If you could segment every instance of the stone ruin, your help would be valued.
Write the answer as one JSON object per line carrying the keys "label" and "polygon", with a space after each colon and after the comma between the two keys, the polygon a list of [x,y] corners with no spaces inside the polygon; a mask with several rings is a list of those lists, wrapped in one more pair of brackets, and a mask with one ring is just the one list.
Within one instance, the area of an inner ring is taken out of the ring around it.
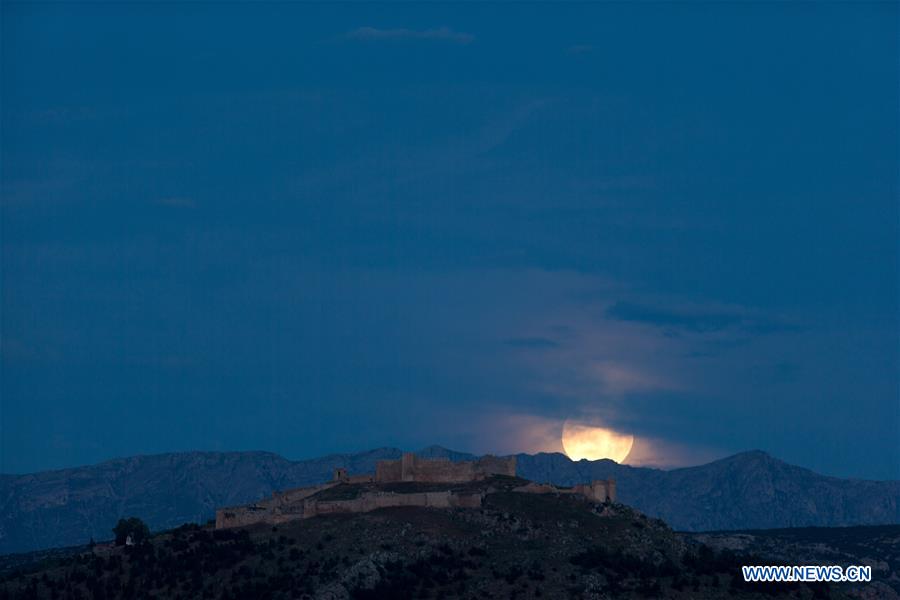
{"label": "stone ruin", "polygon": [[578,484],[570,488],[562,487],[558,487],[551,484],[540,484],[531,482],[523,486],[514,489],[513,491],[524,493],[547,494],[575,494],[583,496],[595,502],[616,502],[616,481],[613,479],[596,480],[588,484]]}
{"label": "stone ruin", "polygon": [[476,481],[495,475],[516,476],[516,456],[502,458],[489,455],[472,461],[451,462],[448,458],[422,459],[412,453],[404,453],[400,460],[383,460],[376,463],[375,483],[409,482],[431,482],[454,483]]}
{"label": "stone ruin", "polygon": [[[216,529],[244,526],[258,523],[275,524],[329,514],[366,512],[382,508],[405,506],[442,508],[481,508],[486,491],[482,490],[469,490],[416,491],[401,493],[380,489],[378,485],[409,482],[457,484],[484,480],[495,475],[516,477],[516,458],[487,456],[471,461],[453,462],[445,458],[435,459],[422,459],[411,453],[404,453],[400,459],[377,461],[375,474],[349,475],[344,468],[335,468],[331,482],[320,485],[273,492],[272,497],[248,505],[217,509],[216,514]],[[571,488],[560,488],[547,484],[530,483],[513,490],[518,492],[529,493],[578,494],[596,502],[615,501],[616,495],[615,481],[610,479],[575,486]],[[360,493],[352,498],[330,497],[322,492],[343,484],[361,485]]]}

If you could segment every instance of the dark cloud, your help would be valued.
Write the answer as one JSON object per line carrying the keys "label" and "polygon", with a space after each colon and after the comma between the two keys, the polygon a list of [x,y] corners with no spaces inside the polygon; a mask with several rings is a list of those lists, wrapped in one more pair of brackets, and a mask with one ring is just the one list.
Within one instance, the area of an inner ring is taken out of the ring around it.
{"label": "dark cloud", "polygon": [[767,334],[800,331],[800,326],[780,319],[754,315],[738,310],[711,310],[662,307],[625,301],[619,301],[607,308],[605,312],[606,316],[616,320],[641,323],[672,330],[680,330],[698,333],[707,333],[733,329],[760,335]]}

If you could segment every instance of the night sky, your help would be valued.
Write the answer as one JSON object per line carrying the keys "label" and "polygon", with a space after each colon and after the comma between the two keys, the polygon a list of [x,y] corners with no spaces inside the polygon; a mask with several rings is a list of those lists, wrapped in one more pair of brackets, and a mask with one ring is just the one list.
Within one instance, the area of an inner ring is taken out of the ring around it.
{"label": "night sky", "polygon": [[0,472],[23,472],[84,464],[126,455],[188,450],[271,450],[293,459],[386,446],[416,449],[433,443],[476,453],[557,450],[564,419],[592,422],[635,435],[644,450],[632,464],[688,465],[755,448],[828,475],[900,479],[900,324],[898,320],[898,3],[795,2],[532,4],[2,3],[2,330]]}

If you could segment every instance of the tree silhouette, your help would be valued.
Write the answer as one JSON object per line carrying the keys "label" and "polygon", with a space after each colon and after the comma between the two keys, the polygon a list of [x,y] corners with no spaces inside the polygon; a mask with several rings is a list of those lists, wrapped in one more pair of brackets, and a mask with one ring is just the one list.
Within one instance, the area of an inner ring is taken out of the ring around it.
{"label": "tree silhouette", "polygon": [[143,521],[136,517],[131,517],[127,519],[120,519],[117,524],[112,530],[115,536],[115,541],[116,545],[125,545],[128,536],[131,536],[133,543],[136,545],[141,543],[149,537],[150,533],[148,526]]}

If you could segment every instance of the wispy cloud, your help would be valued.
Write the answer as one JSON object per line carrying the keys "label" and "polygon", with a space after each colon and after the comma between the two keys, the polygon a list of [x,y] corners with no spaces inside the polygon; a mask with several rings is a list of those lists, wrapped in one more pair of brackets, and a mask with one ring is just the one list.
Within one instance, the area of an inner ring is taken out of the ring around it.
{"label": "wispy cloud", "polygon": [[473,42],[475,38],[472,34],[455,31],[447,27],[442,27],[434,29],[416,30],[404,28],[382,29],[367,26],[358,28],[347,33],[345,37],[349,39],[362,40],[428,40],[445,41],[464,45]]}
{"label": "wispy cloud", "polygon": [[716,332],[731,328],[739,329],[749,333],[764,334],[796,331],[800,329],[797,325],[775,317],[753,314],[748,311],[737,308],[667,307],[624,301],[619,301],[608,307],[605,312],[607,317],[616,320],[643,324],[698,333]]}
{"label": "wispy cloud", "polygon": [[635,366],[615,361],[601,361],[593,365],[590,370],[593,375],[597,377],[606,393],[611,395],[620,396],[630,393],[677,389],[677,385],[667,380],[658,374]]}

